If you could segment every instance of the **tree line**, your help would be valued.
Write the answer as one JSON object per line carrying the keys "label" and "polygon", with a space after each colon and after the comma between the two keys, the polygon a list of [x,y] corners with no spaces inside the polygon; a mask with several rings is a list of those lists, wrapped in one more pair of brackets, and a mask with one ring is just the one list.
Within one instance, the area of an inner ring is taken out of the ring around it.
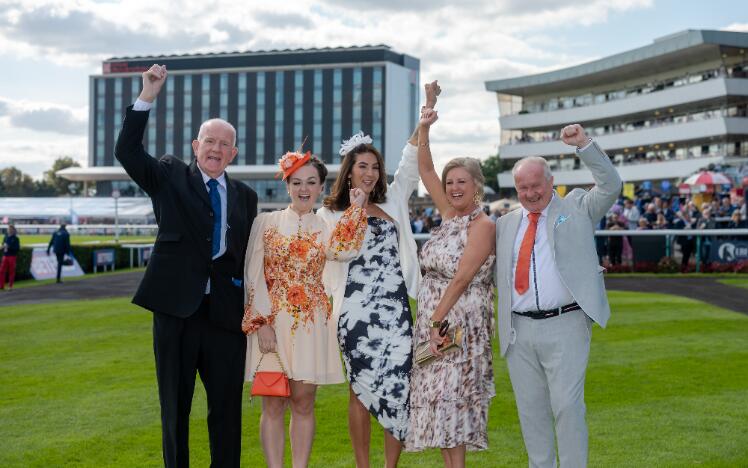
{"label": "tree line", "polygon": [[50,169],[45,171],[41,180],[36,180],[16,167],[12,166],[0,169],[0,197],[50,197],[64,195],[80,195],[83,189],[83,184],[79,182],[72,182],[57,176],[55,172],[70,167],[80,167],[80,164],[67,155],[56,159]]}

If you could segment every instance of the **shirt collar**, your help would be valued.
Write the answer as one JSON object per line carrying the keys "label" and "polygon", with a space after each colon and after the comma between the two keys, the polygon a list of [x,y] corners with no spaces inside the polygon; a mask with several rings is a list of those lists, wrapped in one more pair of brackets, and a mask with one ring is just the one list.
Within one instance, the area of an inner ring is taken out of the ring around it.
{"label": "shirt collar", "polygon": [[[538,217],[539,220],[544,218],[547,217],[547,213],[551,205],[554,201],[556,197],[556,193],[554,189],[554,191],[552,197],[547,206],[543,209],[539,218]],[[526,208],[522,207],[522,218],[524,219],[528,217],[529,212]]]}
{"label": "shirt collar", "polygon": [[[221,186],[225,189],[226,189],[226,185],[225,170],[220,176],[216,178],[216,179],[220,186]],[[204,172],[196,162],[196,166],[200,172],[201,173],[204,184],[208,185],[207,184],[211,177]]]}

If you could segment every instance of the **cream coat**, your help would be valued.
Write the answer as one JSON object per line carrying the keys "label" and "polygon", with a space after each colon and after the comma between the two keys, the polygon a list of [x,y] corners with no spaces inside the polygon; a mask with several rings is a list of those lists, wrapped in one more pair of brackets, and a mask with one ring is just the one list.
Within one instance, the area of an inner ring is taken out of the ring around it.
{"label": "cream coat", "polygon": [[[416,299],[421,277],[417,254],[417,246],[411,229],[408,202],[413,191],[417,188],[420,177],[418,172],[417,147],[407,143],[403,150],[402,157],[392,182],[388,185],[385,202],[376,205],[394,220],[398,233],[398,241],[402,272],[409,296]],[[323,275],[323,281],[329,293],[333,299],[333,315],[336,320],[340,313],[340,307],[343,301],[347,280],[349,263],[341,262],[327,262]],[[321,217],[332,227],[344,212],[336,212],[324,207],[316,212]]]}

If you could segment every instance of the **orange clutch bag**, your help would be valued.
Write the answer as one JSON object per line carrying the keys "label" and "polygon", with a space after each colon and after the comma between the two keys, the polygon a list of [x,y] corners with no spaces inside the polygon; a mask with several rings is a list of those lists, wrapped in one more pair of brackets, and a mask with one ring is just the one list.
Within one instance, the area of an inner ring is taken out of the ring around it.
{"label": "orange clutch bag", "polygon": [[275,353],[282,371],[258,371],[265,354],[264,352],[256,366],[254,378],[251,389],[251,396],[265,396],[286,397],[290,397],[290,386],[288,377],[277,353]]}

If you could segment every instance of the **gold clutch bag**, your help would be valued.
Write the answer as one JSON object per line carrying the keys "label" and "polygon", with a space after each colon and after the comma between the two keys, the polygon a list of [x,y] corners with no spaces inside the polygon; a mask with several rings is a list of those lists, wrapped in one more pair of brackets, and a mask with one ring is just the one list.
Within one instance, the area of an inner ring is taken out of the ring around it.
{"label": "gold clutch bag", "polygon": [[[445,353],[453,352],[459,350],[462,345],[464,332],[461,326],[454,326],[446,329],[446,331],[443,335],[445,339],[443,343],[438,348],[440,352]],[[432,353],[430,346],[430,339],[417,344],[415,352],[415,361],[417,365],[424,366],[437,358],[437,356]]]}

